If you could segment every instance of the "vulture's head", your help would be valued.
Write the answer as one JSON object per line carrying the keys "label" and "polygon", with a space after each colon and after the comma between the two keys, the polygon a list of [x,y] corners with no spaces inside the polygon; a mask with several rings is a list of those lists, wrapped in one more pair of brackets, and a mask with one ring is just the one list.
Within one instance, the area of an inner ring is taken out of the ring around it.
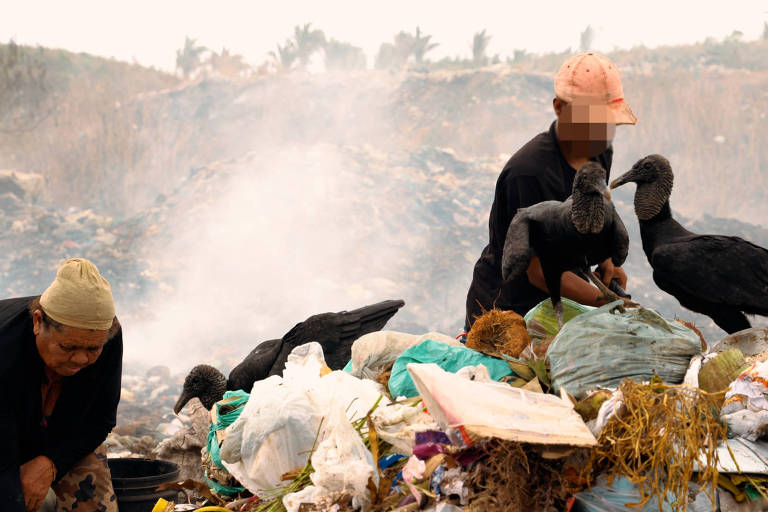
{"label": "vulture's head", "polygon": [[653,154],[638,160],[629,171],[616,179],[611,184],[612,189],[633,181],[638,185],[635,195],[635,210],[640,220],[649,220],[659,213],[669,199],[672,191],[674,177],[670,163],[664,156]]}
{"label": "vulture's head", "polygon": [[610,194],[606,182],[606,172],[600,163],[590,161],[581,166],[574,179],[573,189],[573,193],[577,193],[586,195],[603,196],[610,200]]}
{"label": "vulture's head", "polygon": [[210,410],[216,402],[222,399],[226,391],[227,381],[225,376],[214,367],[207,365],[198,365],[193,368],[187,376],[184,382],[182,392],[174,407],[174,411],[177,415],[191,398],[197,397],[201,402],[205,408]]}
{"label": "vulture's head", "polygon": [[598,233],[602,230],[605,221],[606,203],[611,198],[606,182],[606,172],[600,164],[595,162],[588,162],[582,165],[576,174],[573,185],[571,217],[574,225],[581,234]]}

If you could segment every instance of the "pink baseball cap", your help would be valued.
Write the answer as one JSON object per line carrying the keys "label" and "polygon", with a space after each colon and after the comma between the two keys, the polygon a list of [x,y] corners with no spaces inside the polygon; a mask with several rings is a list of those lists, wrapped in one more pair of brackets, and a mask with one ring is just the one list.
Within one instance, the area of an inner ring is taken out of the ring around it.
{"label": "pink baseball cap", "polygon": [[593,53],[583,53],[570,58],[562,65],[555,78],[554,89],[557,97],[569,103],[582,100],[588,102],[592,106],[607,106],[606,117],[615,124],[635,124],[637,119],[624,99],[620,71],[609,59],[601,55]]}

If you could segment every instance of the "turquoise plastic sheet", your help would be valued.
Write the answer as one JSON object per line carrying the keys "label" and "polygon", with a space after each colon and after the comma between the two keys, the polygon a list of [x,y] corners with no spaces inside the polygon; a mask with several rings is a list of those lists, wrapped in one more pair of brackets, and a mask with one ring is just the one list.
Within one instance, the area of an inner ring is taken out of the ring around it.
{"label": "turquoise plastic sheet", "polygon": [[413,397],[419,394],[406,368],[409,363],[434,363],[449,372],[456,373],[462,368],[482,364],[488,368],[491,378],[498,381],[506,376],[515,375],[508,365],[504,360],[488,356],[472,349],[461,346],[451,346],[431,340],[426,340],[421,343],[406,350],[394,363],[388,385],[392,397]]}
{"label": "turquoise plastic sheet", "polygon": [[[227,408],[234,408],[228,412],[221,414],[222,403],[218,402],[214,405],[219,419],[217,424],[210,424],[207,440],[207,453],[216,466],[225,469],[221,461],[220,450],[216,433],[217,431],[225,429],[233,423],[240,415],[249,398],[249,394],[241,390],[224,392],[223,401],[233,397],[237,398],[224,404]],[[205,480],[209,487],[219,494],[227,496],[233,496],[245,490],[244,487],[231,487],[225,486],[211,480],[205,474]]]}

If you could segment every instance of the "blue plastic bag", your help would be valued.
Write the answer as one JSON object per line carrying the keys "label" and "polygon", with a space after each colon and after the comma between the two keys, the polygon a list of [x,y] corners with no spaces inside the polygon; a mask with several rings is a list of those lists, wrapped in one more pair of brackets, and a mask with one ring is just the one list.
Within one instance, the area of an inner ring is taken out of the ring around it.
{"label": "blue plastic bag", "polygon": [[447,372],[457,373],[461,368],[482,364],[487,368],[492,379],[499,380],[506,376],[515,375],[508,365],[504,360],[488,356],[472,349],[461,346],[451,346],[431,340],[426,340],[421,343],[408,349],[395,360],[388,385],[392,397],[404,396],[413,397],[419,394],[406,368],[408,363],[434,363]]}
{"label": "blue plastic bag", "polygon": [[660,509],[656,497],[651,498],[642,508],[634,507],[628,508],[628,504],[638,503],[642,500],[640,489],[626,478],[622,476],[618,476],[613,480],[612,485],[608,487],[606,478],[602,475],[591,489],[574,494],[575,502],[572,512],[624,512],[628,511],[643,512],[673,512],[669,503],[674,502],[674,497],[671,493],[667,493],[667,498]]}

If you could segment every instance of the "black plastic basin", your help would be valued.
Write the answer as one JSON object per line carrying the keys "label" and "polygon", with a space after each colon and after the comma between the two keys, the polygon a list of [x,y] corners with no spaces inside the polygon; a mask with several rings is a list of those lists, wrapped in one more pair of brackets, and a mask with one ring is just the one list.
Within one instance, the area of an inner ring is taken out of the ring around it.
{"label": "black plastic basin", "polygon": [[160,497],[169,500],[176,500],[178,492],[174,490],[156,491],[157,487],[164,483],[177,481],[179,474],[179,467],[170,461],[130,458],[109,458],[108,462],[120,512],[150,512]]}

